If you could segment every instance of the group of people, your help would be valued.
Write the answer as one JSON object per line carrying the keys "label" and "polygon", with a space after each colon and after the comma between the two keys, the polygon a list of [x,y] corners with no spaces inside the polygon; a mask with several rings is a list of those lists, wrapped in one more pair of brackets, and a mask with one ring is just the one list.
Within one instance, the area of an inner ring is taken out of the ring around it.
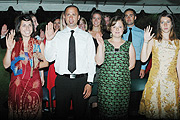
{"label": "group of people", "polygon": [[[130,96],[130,91],[131,79],[143,78],[145,74],[146,62],[152,52],[152,66],[147,83],[143,92],[142,98],[140,102],[139,113],[151,119],[180,119],[179,102],[180,90],[179,85],[180,77],[180,44],[179,40],[176,36],[173,17],[167,13],[162,13],[159,17],[157,24],[157,34],[152,33],[153,28],[150,26],[142,30],[135,26],[135,20],[137,19],[136,12],[132,9],[128,9],[124,12],[124,16],[115,16],[109,20],[106,27],[104,16],[100,10],[96,10],[92,12],[88,30],[87,20],[80,18],[79,10],[77,6],[71,5],[66,7],[61,18],[54,19],[54,21],[47,24],[44,32],[45,42],[38,40],[35,33],[36,24],[31,15],[21,15],[16,19],[15,26],[15,30],[11,30],[6,36],[6,40],[7,50],[3,62],[4,67],[12,69],[11,79],[9,87],[8,105],[9,111],[9,119],[41,119],[42,105],[42,86],[44,83],[41,77],[41,72],[40,68],[49,67],[48,63],[53,62],[52,67],[54,74],[50,74],[49,69],[48,74],[55,76],[54,79],[56,91],[56,119],[64,120],[68,120],[69,109],[72,101],[75,120],[83,120],[87,119],[88,100],[91,95],[94,80],[98,82],[98,99],[97,104],[99,112],[99,120],[111,120],[128,119],[128,111]],[[63,29],[55,25],[64,25]],[[64,23],[60,22],[63,18]],[[80,21],[78,26],[79,19]]]}

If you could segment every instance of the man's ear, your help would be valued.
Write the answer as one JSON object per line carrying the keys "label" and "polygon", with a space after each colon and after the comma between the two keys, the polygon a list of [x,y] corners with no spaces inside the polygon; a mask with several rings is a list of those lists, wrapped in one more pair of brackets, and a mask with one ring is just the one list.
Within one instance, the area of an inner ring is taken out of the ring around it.
{"label": "man's ear", "polygon": [[137,18],[137,16],[135,16],[134,20],[138,19]]}
{"label": "man's ear", "polygon": [[78,15],[78,20],[80,20],[80,15]]}

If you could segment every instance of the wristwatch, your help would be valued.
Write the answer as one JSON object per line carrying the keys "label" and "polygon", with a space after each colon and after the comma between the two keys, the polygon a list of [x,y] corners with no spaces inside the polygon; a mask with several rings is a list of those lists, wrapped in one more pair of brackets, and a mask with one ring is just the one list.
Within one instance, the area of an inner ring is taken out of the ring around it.
{"label": "wristwatch", "polygon": [[87,82],[87,84],[90,84],[88,85],[93,86],[93,82]]}

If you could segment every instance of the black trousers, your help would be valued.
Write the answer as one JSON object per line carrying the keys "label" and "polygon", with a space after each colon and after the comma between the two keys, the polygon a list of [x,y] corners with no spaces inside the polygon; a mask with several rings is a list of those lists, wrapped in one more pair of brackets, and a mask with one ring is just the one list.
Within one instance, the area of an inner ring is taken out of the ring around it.
{"label": "black trousers", "polygon": [[140,78],[139,73],[140,75],[141,65],[142,64],[140,60],[136,60],[136,62],[135,66],[130,72],[131,79],[139,79]]}
{"label": "black trousers", "polygon": [[[130,95],[129,110],[129,115],[138,115],[139,106],[142,95],[142,91],[137,91],[135,92],[131,92]],[[135,68],[130,71],[130,75],[132,80],[135,79],[139,79],[140,78],[139,73],[140,75],[141,66],[142,64],[140,60],[136,60]]]}
{"label": "black trousers", "polygon": [[77,120],[85,120],[86,115],[86,111],[88,103],[88,99],[84,99],[83,96],[83,94],[84,88],[87,82],[87,76],[82,77],[73,79],[71,79],[67,77],[59,75],[58,74],[55,81],[56,95],[56,118],[60,119],[61,120],[67,120],[68,118],[70,109],[71,101],[72,99],[72,103],[74,115],[74,119]]}

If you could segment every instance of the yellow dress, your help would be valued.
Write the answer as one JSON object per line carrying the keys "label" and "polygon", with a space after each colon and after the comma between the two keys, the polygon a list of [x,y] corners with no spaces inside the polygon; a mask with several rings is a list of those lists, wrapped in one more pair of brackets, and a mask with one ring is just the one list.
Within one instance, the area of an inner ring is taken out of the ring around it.
{"label": "yellow dress", "polygon": [[176,67],[177,64],[178,52],[180,49],[180,44],[179,40],[170,41],[165,41],[157,42],[159,41],[153,39],[154,43],[153,47],[152,48],[152,66],[147,83],[146,83],[140,103],[139,113],[146,116],[147,118],[158,119],[179,119],[180,117],[180,109],[178,93],[179,85]]}

